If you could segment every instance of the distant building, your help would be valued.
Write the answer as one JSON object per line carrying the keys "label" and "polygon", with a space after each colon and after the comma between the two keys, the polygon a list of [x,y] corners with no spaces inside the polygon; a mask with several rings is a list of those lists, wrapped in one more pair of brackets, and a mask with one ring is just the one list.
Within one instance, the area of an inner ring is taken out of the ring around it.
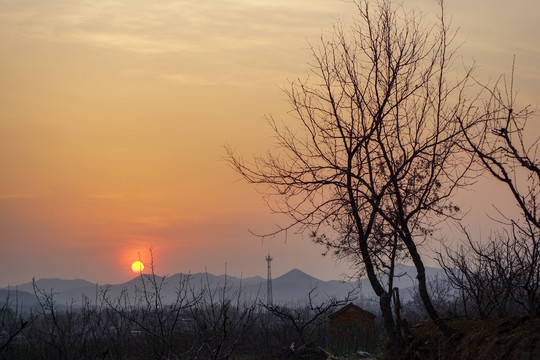
{"label": "distant building", "polygon": [[351,351],[355,352],[360,349],[371,348],[374,344],[374,320],[376,316],[370,312],[364,310],[356,305],[349,303],[329,316],[330,326],[330,340],[332,348],[338,350]]}

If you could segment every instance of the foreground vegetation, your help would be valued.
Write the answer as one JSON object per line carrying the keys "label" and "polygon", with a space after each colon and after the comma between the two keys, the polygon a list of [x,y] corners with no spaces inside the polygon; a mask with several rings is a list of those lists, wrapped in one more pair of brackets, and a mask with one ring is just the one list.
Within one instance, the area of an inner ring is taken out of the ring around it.
{"label": "foreground vegetation", "polygon": [[119,297],[111,297],[107,288],[99,291],[94,298],[83,297],[82,305],[60,304],[55,301],[53,291],[33,287],[39,305],[32,308],[22,308],[15,291],[0,307],[0,359],[182,359],[285,358],[304,350],[307,346],[328,349],[328,314],[351,299],[332,299],[316,304],[309,295],[306,304],[299,306],[267,306],[261,303],[258,298],[247,298],[240,287],[234,288],[227,282],[217,286],[208,280],[200,286],[194,287],[188,276],[183,276],[176,286],[176,299],[164,299],[161,289],[167,278],[158,276],[153,272],[148,275],[140,275],[140,284],[134,292],[124,291]]}
{"label": "foreground vegetation", "polygon": [[97,293],[94,298],[83,298],[82,305],[56,303],[53,292],[35,287],[35,295],[40,305],[33,308],[22,308],[14,292],[0,307],[0,359],[291,359],[316,359],[361,358],[356,351],[366,351],[381,359],[535,359],[540,350],[540,318],[528,319],[527,309],[514,302],[507,302],[505,311],[481,312],[493,304],[493,293],[478,304],[476,299],[453,285],[450,279],[433,279],[428,282],[436,309],[448,319],[459,318],[448,322],[458,332],[447,339],[428,318],[419,294],[413,294],[413,300],[401,305],[398,311],[402,351],[398,356],[390,352],[380,313],[376,319],[373,341],[368,342],[360,338],[345,347],[333,348],[328,315],[351,301],[376,312],[376,304],[351,297],[340,299],[329,298],[317,304],[309,294],[304,304],[267,306],[255,298],[247,298],[240,287],[234,288],[226,282],[216,287],[209,280],[195,291],[187,275],[177,283],[176,299],[165,300],[160,290],[167,278],[152,274],[140,276],[140,285],[130,294],[127,290],[117,297],[112,297],[106,288]]}
{"label": "foreground vegetation", "polygon": [[429,321],[417,324],[409,331],[409,341],[399,359],[437,360],[534,360],[540,358],[540,318],[533,319],[521,318],[505,318],[503,319],[466,320],[449,321],[450,325],[459,331],[455,335],[449,338],[444,337]]}

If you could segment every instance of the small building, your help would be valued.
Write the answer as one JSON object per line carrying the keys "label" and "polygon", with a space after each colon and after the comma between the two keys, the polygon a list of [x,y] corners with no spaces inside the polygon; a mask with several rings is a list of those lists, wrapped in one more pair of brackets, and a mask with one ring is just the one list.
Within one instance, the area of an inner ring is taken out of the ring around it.
{"label": "small building", "polygon": [[349,303],[340,309],[329,315],[330,329],[330,344],[332,348],[336,350],[356,352],[361,349],[371,348],[374,344],[374,320],[376,316],[370,312],[364,310],[356,305]]}

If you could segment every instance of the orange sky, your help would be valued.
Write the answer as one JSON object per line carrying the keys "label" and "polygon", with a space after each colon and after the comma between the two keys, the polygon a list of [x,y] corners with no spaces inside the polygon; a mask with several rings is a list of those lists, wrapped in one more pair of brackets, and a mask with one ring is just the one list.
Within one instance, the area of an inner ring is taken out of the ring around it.
{"label": "orange sky", "polygon": [[[271,146],[271,135],[263,115],[285,116],[288,106],[280,87],[306,71],[309,60],[308,41],[316,43],[319,36],[329,30],[338,17],[349,19],[352,7],[343,1],[325,0],[222,1],[148,0],[0,0],[0,286],[30,281],[32,277],[83,278],[101,283],[125,281],[131,277],[130,265],[140,253],[144,261],[151,246],[154,250],[159,273],[208,271],[222,274],[226,265],[231,275],[265,275],[264,256],[269,248],[274,255],[274,274],[279,275],[296,266],[322,279],[338,278],[347,268],[346,263],[336,267],[332,259],[319,257],[320,249],[299,236],[282,237],[262,243],[247,232],[247,228],[264,231],[280,220],[270,217],[255,189],[245,184],[223,161],[225,143],[247,155],[264,151]],[[464,60],[477,59],[479,76],[492,79],[509,70],[514,53],[517,58],[517,81],[522,102],[539,104],[540,72],[539,5],[529,1],[478,1],[454,0],[447,6],[455,27],[459,26]],[[435,9],[431,0],[403,1],[421,6],[426,12]],[[490,193],[479,193],[483,199]]]}

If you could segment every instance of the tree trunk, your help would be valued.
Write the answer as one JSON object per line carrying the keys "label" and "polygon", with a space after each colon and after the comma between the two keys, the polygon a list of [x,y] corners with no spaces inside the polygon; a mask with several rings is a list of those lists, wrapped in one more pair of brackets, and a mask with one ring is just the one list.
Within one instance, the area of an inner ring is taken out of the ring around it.
{"label": "tree trunk", "polygon": [[[367,243],[363,241],[359,237],[359,246],[368,278],[375,293],[379,298],[381,313],[382,311],[383,322],[388,339],[388,348],[391,356],[396,357],[401,353],[402,348],[399,334],[397,333],[393,316],[391,305],[391,294],[386,291],[379,281],[375,272],[375,270],[368,251]],[[359,220],[356,213],[355,219]]]}
{"label": "tree trunk", "polygon": [[449,337],[457,331],[452,328],[441,318],[431,302],[427,288],[425,272],[425,268],[417,249],[417,248],[409,232],[403,238],[411,256],[417,271],[417,276],[419,293],[425,308],[431,320],[435,322],[440,331],[447,337]]}
{"label": "tree trunk", "polygon": [[388,337],[388,349],[390,358],[394,358],[398,356],[402,351],[401,339],[396,329],[391,307],[391,300],[392,298],[390,293],[385,291],[380,297],[380,308],[382,313],[384,326]]}

